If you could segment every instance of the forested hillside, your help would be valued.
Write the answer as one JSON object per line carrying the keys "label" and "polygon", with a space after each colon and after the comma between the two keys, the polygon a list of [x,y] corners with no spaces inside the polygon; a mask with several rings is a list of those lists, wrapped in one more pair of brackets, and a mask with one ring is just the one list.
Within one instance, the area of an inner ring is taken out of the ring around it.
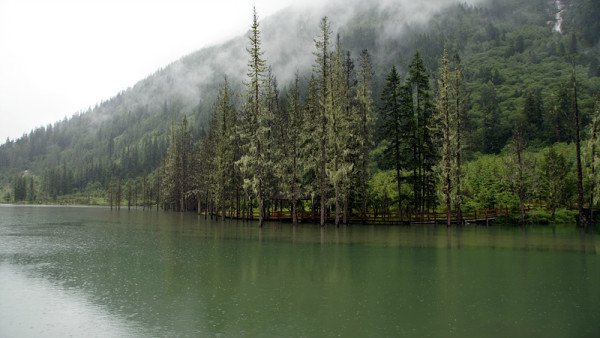
{"label": "forested hillside", "polygon": [[[335,210],[337,215],[368,210],[414,212],[461,207],[471,209],[505,206],[515,208],[525,199],[552,205],[552,210],[574,204],[574,119],[573,72],[577,81],[577,102],[584,139],[589,139],[600,82],[600,4],[592,0],[556,1],[492,0],[470,5],[451,5],[434,14],[410,13],[400,0],[377,3],[357,0],[343,6],[309,10],[287,10],[255,23],[248,35],[186,56],[90,110],[0,145],[0,182],[5,202],[118,203],[157,204],[177,210],[202,209],[257,209],[261,215],[276,196],[278,200],[304,200],[303,204],[291,203],[287,206],[321,211]],[[559,186],[548,189],[557,166],[564,163]],[[586,197],[593,193],[594,171],[586,170]],[[528,160],[509,164],[516,149]],[[513,167],[522,168],[519,180],[514,177]],[[594,152],[586,147],[589,164]]]}

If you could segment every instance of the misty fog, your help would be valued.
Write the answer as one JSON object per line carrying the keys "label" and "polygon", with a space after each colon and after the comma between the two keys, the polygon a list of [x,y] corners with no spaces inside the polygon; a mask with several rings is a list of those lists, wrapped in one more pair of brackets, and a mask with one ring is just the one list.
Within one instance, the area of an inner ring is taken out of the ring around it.
{"label": "misty fog", "polygon": [[[323,4],[298,4],[266,18],[260,17],[260,8],[257,8],[262,36],[262,46],[265,53],[264,57],[276,76],[281,87],[285,86],[297,71],[301,74],[308,74],[314,61],[314,39],[318,32],[319,21],[324,15],[329,17],[334,35],[339,34],[344,48],[349,49],[355,58],[363,47],[368,49],[374,57],[375,63],[389,62],[382,47],[393,41],[401,41],[408,29],[421,26],[436,13],[458,2],[453,0],[432,0],[421,2],[405,0],[382,0],[375,3],[367,0],[354,0],[350,1],[334,1]],[[111,99],[118,102],[105,102],[94,109],[97,113],[89,117],[99,122],[112,115],[134,111],[143,107],[149,114],[160,112],[166,102],[175,102],[181,113],[194,114],[198,106],[201,120],[206,119],[220,84],[226,76],[235,89],[246,76],[248,56],[246,50],[248,42],[247,36],[240,36],[220,44],[199,50],[174,62]],[[356,27],[365,34],[372,32],[376,39],[366,39],[366,45],[356,46],[346,46],[343,39],[347,33],[357,34]],[[483,0],[470,0],[465,3],[473,5]],[[251,22],[251,13],[248,13],[248,28]]]}

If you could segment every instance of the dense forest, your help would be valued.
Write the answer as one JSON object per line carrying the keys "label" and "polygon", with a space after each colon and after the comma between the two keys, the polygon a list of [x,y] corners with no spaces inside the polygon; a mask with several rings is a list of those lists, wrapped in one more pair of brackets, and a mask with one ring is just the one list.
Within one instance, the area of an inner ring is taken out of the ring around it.
{"label": "dense forest", "polygon": [[[600,115],[600,26],[600,4],[591,0],[570,1],[559,14],[562,24],[556,25],[559,1],[491,0],[476,6],[462,4],[447,7],[424,22],[416,22],[392,33],[390,27],[398,26],[398,9],[357,1],[359,8],[347,21],[327,15],[307,29],[305,20],[290,20],[286,12],[260,22],[255,11],[248,36],[185,57],[106,102],[63,121],[37,129],[16,140],[7,140],[0,148],[1,199],[7,202],[99,204],[115,206],[159,207],[179,211],[207,211],[224,216],[228,213],[257,216],[261,224],[272,210],[308,210],[319,213],[322,226],[333,212],[336,224],[346,223],[351,213],[365,216],[368,212],[423,213],[434,211],[457,211],[508,207],[519,221],[573,221],[581,189],[586,207],[596,204],[598,126]],[[286,21],[305,24],[286,31],[293,38],[309,37],[285,55],[268,50],[279,47],[274,31]],[[212,69],[199,83],[197,69]],[[525,205],[542,206],[526,213]],[[234,58],[234,66],[228,67],[224,60]],[[577,149],[578,133],[581,139],[581,157]],[[582,170],[578,180],[578,157]]]}

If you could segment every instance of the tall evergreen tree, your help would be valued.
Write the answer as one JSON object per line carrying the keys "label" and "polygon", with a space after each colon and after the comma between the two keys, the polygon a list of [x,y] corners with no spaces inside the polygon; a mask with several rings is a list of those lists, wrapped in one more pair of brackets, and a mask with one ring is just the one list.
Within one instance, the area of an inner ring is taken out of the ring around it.
{"label": "tall evergreen tree", "polygon": [[462,164],[463,140],[464,126],[463,121],[466,117],[466,108],[467,94],[464,88],[464,77],[459,55],[455,53],[454,60],[454,98],[455,101],[454,106],[455,111],[454,116],[456,123],[455,135],[456,149],[455,148],[456,156],[455,162],[456,178],[456,199],[457,221],[460,225],[462,221],[462,212],[461,208],[462,202],[461,184],[462,172]]}
{"label": "tall evergreen tree", "polygon": [[500,112],[495,87],[495,86],[490,82],[481,89],[481,103],[483,118],[483,125],[481,129],[482,134],[481,145],[481,149],[483,153],[492,154],[496,154],[500,152],[502,145],[501,140],[501,136],[499,128],[500,118]]}
{"label": "tall evergreen tree", "polygon": [[345,164],[345,169],[343,172],[342,192],[343,198],[343,223],[348,225],[348,218],[351,211],[350,200],[353,188],[353,183],[357,165],[355,163],[358,159],[356,153],[359,149],[357,137],[355,137],[357,126],[356,115],[354,111],[356,106],[355,94],[357,83],[356,75],[354,69],[355,67],[349,51],[347,51],[343,61],[343,74],[340,98],[343,113],[348,119],[348,125],[349,131],[346,137],[347,148],[344,152],[343,161]]}
{"label": "tall evergreen tree", "polygon": [[390,164],[395,170],[398,195],[398,212],[402,214],[402,184],[404,180],[402,172],[405,162],[405,153],[406,138],[405,127],[408,123],[410,119],[407,113],[411,113],[410,102],[410,95],[406,95],[406,86],[401,86],[401,81],[394,64],[387,78],[386,84],[383,90],[381,99],[383,103],[381,109],[381,113],[384,121],[383,126],[383,137],[389,141],[388,145],[385,150],[385,154]]}
{"label": "tall evergreen tree", "polygon": [[322,134],[322,121],[321,117],[322,111],[319,103],[320,97],[320,93],[315,75],[314,74],[309,78],[306,99],[306,103],[303,110],[304,118],[302,125],[301,141],[300,152],[302,160],[302,185],[311,199],[311,211],[316,212],[315,199],[320,196],[321,188],[321,170],[320,159],[322,154],[321,150]]}
{"label": "tall evergreen tree", "polygon": [[375,118],[374,114],[373,103],[371,96],[372,92],[371,88],[372,84],[373,72],[370,53],[365,49],[360,53],[357,89],[357,103],[359,121],[357,133],[360,149],[358,153],[358,158],[360,174],[359,180],[361,201],[361,216],[364,223],[367,206],[367,183],[369,180],[368,166],[370,159],[369,155],[372,148],[372,131],[374,127]]}
{"label": "tall evergreen tree", "polygon": [[287,145],[288,151],[285,157],[280,160],[283,167],[283,171],[282,186],[284,191],[283,195],[288,197],[291,203],[292,222],[295,226],[298,221],[296,208],[298,200],[300,197],[300,183],[302,163],[301,152],[301,148],[302,142],[301,137],[303,121],[303,108],[300,99],[300,81],[298,73],[296,73],[293,85],[286,98],[287,102],[288,118],[287,129],[282,131],[282,137],[285,141]]}
{"label": "tall evergreen tree", "polygon": [[327,177],[326,166],[328,162],[327,152],[328,134],[328,118],[331,114],[333,97],[331,87],[332,83],[331,68],[330,38],[331,34],[330,24],[326,16],[321,19],[319,36],[315,43],[317,51],[313,53],[316,57],[316,62],[313,68],[315,75],[316,83],[319,90],[319,94],[317,110],[318,127],[322,133],[318,137],[320,153],[317,159],[320,170],[319,178],[320,180],[320,225],[324,228],[326,220],[327,184]]}
{"label": "tall evergreen tree", "polygon": [[331,78],[330,82],[331,90],[330,100],[327,104],[327,131],[328,135],[327,146],[329,151],[328,176],[329,180],[334,187],[335,199],[335,225],[339,227],[340,221],[342,200],[345,199],[345,187],[348,187],[352,169],[353,169],[349,154],[351,150],[350,142],[353,135],[353,116],[349,108],[349,91],[344,56],[338,35],[336,47],[330,58],[330,74]]}
{"label": "tall evergreen tree", "polygon": [[220,195],[217,188],[217,180],[218,180],[216,167],[217,161],[217,141],[219,137],[219,125],[220,119],[216,109],[211,112],[208,124],[208,132],[202,136],[200,143],[199,155],[199,161],[197,165],[199,169],[196,192],[196,198],[201,201],[204,200],[205,217],[213,216],[215,201]]}
{"label": "tall evergreen tree", "polygon": [[436,197],[435,190],[434,167],[436,163],[436,151],[431,133],[432,125],[432,112],[433,108],[430,99],[429,88],[429,77],[419,52],[417,50],[409,68],[409,75],[406,81],[412,91],[412,105],[415,122],[416,122],[413,134],[414,142],[411,146],[413,147],[414,156],[417,160],[417,167],[413,169],[413,178],[415,201],[415,210],[422,212],[429,210],[434,207]]}
{"label": "tall evergreen tree", "polygon": [[526,130],[524,130],[524,135],[527,139],[529,141],[540,138],[543,127],[543,109],[542,105],[541,92],[538,90],[529,90],[526,95],[523,109],[523,113],[526,123]]}
{"label": "tall evergreen tree", "polygon": [[248,113],[248,125],[246,129],[247,148],[245,155],[241,158],[241,162],[245,169],[246,174],[248,175],[245,179],[245,187],[251,187],[258,201],[259,217],[259,224],[262,228],[265,219],[264,210],[264,193],[266,173],[265,166],[267,158],[265,154],[268,148],[268,134],[270,131],[267,124],[268,119],[267,114],[268,112],[264,105],[264,92],[267,70],[261,47],[259,24],[255,7],[253,13],[253,21],[249,38],[251,47],[247,49],[250,57],[248,64],[248,79],[245,83],[246,89],[246,109]]}
{"label": "tall evergreen tree", "polygon": [[446,207],[446,211],[447,227],[451,226],[451,208],[452,202],[451,198],[452,190],[451,172],[452,168],[452,155],[453,149],[451,142],[451,116],[450,97],[451,93],[450,72],[450,67],[445,46],[441,62],[440,77],[438,84],[437,107],[438,119],[441,124],[442,147],[440,147],[441,152],[442,164],[441,162],[443,177],[443,191]]}
{"label": "tall evergreen tree", "polygon": [[263,190],[266,200],[265,211],[272,210],[273,206],[270,197],[274,195],[279,189],[274,166],[278,157],[286,153],[286,145],[281,138],[281,126],[286,123],[285,111],[280,108],[278,82],[272,71],[270,65],[267,69],[266,80],[264,86],[264,92],[263,101],[264,113],[262,117],[262,123],[265,128],[265,137],[263,142],[264,148],[263,163],[265,182],[263,186]]}
{"label": "tall evergreen tree", "polygon": [[192,176],[194,172],[195,152],[193,145],[193,141],[188,129],[187,117],[184,115],[180,128],[176,129],[174,121],[171,122],[170,143],[163,163],[164,173],[162,176],[162,187],[164,190],[164,195],[163,199],[165,203],[169,203],[175,211],[186,211],[188,202],[193,185],[191,184]]}
{"label": "tall evergreen tree", "polygon": [[216,152],[213,154],[214,166],[213,164],[216,199],[220,201],[221,212],[221,216],[224,221],[226,214],[226,207],[227,193],[233,190],[233,180],[235,176],[234,167],[235,159],[235,118],[236,112],[231,100],[230,88],[226,78],[220,91],[217,101],[215,118],[219,120],[214,122],[213,126],[219,129],[217,132],[210,135],[216,138],[213,140]]}

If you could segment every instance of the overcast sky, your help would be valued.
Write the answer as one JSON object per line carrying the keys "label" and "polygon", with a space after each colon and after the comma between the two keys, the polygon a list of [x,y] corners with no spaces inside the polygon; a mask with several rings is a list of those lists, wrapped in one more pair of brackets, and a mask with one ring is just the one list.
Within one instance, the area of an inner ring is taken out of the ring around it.
{"label": "overcast sky", "polygon": [[14,139],[35,128],[61,120],[111,97],[179,58],[201,48],[244,33],[250,28],[252,7],[255,2],[260,18],[265,17],[292,4],[294,0],[210,0],[0,0],[0,145],[9,137]]}

